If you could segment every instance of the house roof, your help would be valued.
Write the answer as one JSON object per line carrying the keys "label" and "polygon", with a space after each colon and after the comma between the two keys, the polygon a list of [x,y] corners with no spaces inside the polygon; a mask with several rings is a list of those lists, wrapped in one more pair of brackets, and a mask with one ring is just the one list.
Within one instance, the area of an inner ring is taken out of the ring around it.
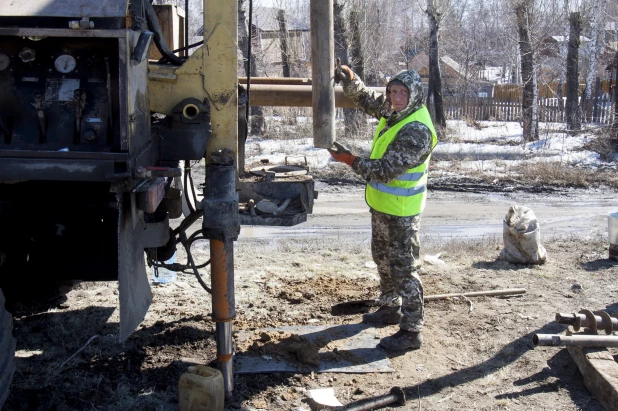
{"label": "house roof", "polygon": [[[278,14],[280,9],[273,7],[255,7],[252,22],[257,29],[266,32],[278,32],[280,28],[279,27]],[[310,31],[310,26],[290,16],[289,14],[285,13],[286,25],[288,31]]]}
{"label": "house roof", "polygon": [[[429,58],[426,52],[423,51],[418,53],[410,60],[409,65],[410,69],[417,71],[421,77],[426,77],[427,75],[429,64]],[[442,65],[449,69],[452,73],[463,76],[463,72],[460,64],[450,57],[448,56],[442,56],[440,59]]]}
{"label": "house roof", "polygon": [[[560,35],[556,35],[558,36],[550,36],[551,39],[558,43],[567,42],[569,41],[568,37]],[[584,36],[580,36],[580,41],[583,42],[588,42],[591,40],[590,39]]]}

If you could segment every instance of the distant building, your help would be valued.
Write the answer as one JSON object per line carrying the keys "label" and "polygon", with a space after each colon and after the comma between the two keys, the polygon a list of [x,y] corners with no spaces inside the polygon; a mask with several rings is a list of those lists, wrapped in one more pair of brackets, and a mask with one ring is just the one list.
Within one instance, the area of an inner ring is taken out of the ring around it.
{"label": "distant building", "polygon": [[[561,52],[561,47],[568,47],[569,38],[567,36],[559,35],[553,35],[555,36],[550,36],[544,39],[542,47],[540,49],[540,55],[548,57],[559,57]],[[580,36],[580,47],[586,43],[590,41],[590,39],[584,36]]]}
{"label": "distant building", "polygon": [[[288,61],[291,67],[291,77],[307,77],[307,68],[310,64],[311,53],[310,38],[310,26],[295,19],[287,14],[285,10],[273,7],[255,7],[253,11],[252,26],[252,52],[258,60],[258,76],[282,76],[281,24],[279,18],[279,12],[283,11],[284,18],[287,35],[287,41]],[[239,70],[242,71],[242,56],[239,50]],[[203,36],[203,26],[196,32],[196,36]]]}
{"label": "distant building", "polygon": [[[473,62],[468,65],[468,69],[450,56],[442,56],[440,59],[440,67],[442,79],[443,93],[444,96],[455,95],[464,95],[482,97],[492,97],[494,84],[506,84],[510,83],[512,73],[510,69],[503,67],[494,67],[486,66],[477,62]],[[413,56],[407,64],[407,67],[418,72],[422,79],[425,93],[427,89],[429,75],[429,57],[425,52],[421,51]]]}
{"label": "distant building", "polygon": [[[282,76],[282,58],[280,34],[281,30],[279,18],[280,9],[272,7],[255,7],[253,18],[253,51],[260,60],[262,64],[261,70],[264,70],[266,75],[277,76]],[[292,76],[307,76],[307,68],[310,64],[311,57],[310,36],[310,26],[295,19],[284,12],[287,35],[288,60],[291,66]]]}

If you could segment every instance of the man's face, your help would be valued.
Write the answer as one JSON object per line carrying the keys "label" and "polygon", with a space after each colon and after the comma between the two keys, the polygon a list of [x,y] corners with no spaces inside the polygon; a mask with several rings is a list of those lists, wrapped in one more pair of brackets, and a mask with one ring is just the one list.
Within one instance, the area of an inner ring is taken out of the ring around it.
{"label": "man's face", "polygon": [[389,96],[393,110],[396,112],[400,112],[407,107],[409,100],[409,92],[408,88],[402,85],[398,84],[393,84],[390,88]]}

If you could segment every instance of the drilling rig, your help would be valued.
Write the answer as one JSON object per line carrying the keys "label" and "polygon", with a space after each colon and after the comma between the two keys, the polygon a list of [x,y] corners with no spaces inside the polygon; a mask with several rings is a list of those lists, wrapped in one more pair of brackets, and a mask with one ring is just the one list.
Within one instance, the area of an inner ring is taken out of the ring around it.
{"label": "drilling rig", "polygon": [[[232,322],[235,317],[233,243],[238,237],[241,224],[292,225],[305,221],[317,196],[310,176],[291,183],[273,177],[243,182],[238,173],[239,95],[237,48],[237,1],[203,0],[204,43],[192,53],[170,51],[150,0],[34,0],[23,2],[0,0],[0,407],[6,398],[14,368],[15,341],[11,331],[11,316],[4,307],[4,300],[49,293],[70,281],[118,281],[120,317],[119,340],[124,341],[143,320],[153,298],[145,264],[157,266],[168,260],[180,245],[188,252],[187,267],[193,270],[212,297],[212,318],[216,322],[217,364],[224,377],[226,397],[232,392]],[[300,91],[281,86],[256,86],[257,93],[251,105],[298,105],[314,107],[314,146],[326,148],[334,141],[335,92],[332,75],[333,62],[332,1],[311,1],[312,47],[312,85]],[[204,198],[183,215],[182,203],[193,188],[182,184],[183,164],[205,159]],[[290,201],[289,214],[268,216],[239,213],[239,204],[250,200]],[[203,282],[190,253],[190,243],[198,235],[210,241],[210,287]],[[159,62],[148,59],[153,42],[163,57]],[[189,234],[189,227],[201,220],[201,227]],[[302,94],[301,101],[287,97]]]}

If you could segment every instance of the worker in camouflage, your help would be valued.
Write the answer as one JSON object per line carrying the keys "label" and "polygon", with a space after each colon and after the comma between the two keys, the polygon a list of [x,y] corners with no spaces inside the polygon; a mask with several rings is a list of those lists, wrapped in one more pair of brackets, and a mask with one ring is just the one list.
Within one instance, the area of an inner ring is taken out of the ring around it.
{"label": "worker in camouflage", "polygon": [[[385,95],[368,88],[346,65],[335,69],[335,80],[343,83],[344,93],[368,114],[380,120],[373,144],[370,159],[356,156],[338,142],[329,150],[334,159],[348,164],[353,170],[367,181],[366,199],[371,208],[372,222],[372,256],[377,266],[380,282],[379,310],[363,315],[363,322],[378,324],[399,324],[400,328],[396,334],[382,339],[379,344],[390,352],[418,348],[422,345],[423,309],[423,287],[417,271],[420,253],[419,228],[425,199],[427,168],[431,152],[437,143],[436,135],[427,110],[423,105],[423,91],[420,76],[414,71],[403,71],[392,78],[387,85]],[[377,148],[382,137],[387,138],[387,146],[383,145],[383,153]],[[398,190],[402,188],[413,194],[403,197]],[[407,183],[411,179],[404,176],[420,176],[419,181]],[[370,197],[369,189],[375,191],[375,197]],[[407,204],[402,208],[397,207],[399,202]]]}

